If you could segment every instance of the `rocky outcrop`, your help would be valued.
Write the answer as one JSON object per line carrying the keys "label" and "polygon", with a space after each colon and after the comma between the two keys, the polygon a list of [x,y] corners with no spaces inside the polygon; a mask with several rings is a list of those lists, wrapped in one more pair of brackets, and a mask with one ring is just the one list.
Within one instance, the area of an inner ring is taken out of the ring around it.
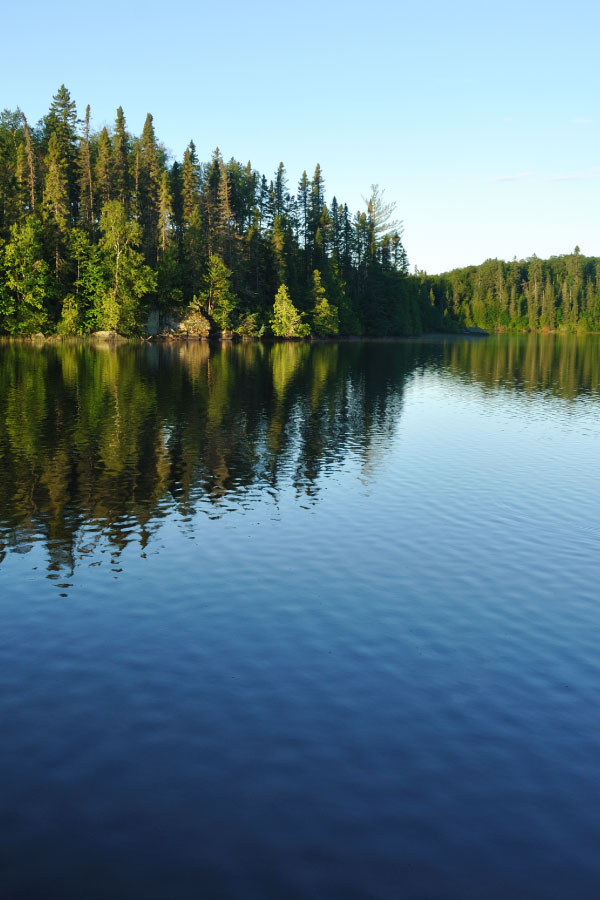
{"label": "rocky outcrop", "polygon": [[210,322],[197,305],[193,303],[179,313],[174,310],[162,315],[158,314],[156,310],[151,311],[147,325],[147,334],[154,336],[176,339],[182,338],[193,339],[207,339],[212,331]]}
{"label": "rocky outcrop", "polygon": [[118,342],[125,342],[128,340],[126,338],[116,332],[112,331],[96,331],[91,334],[90,337],[95,340],[101,341]]}

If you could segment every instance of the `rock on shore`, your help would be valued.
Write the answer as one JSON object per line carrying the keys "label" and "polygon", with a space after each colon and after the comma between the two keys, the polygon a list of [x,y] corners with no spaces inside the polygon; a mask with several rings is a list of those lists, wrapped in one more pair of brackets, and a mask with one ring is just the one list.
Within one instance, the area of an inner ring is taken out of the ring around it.
{"label": "rock on shore", "polygon": [[116,332],[112,331],[95,331],[90,336],[91,338],[99,341],[126,342],[127,340],[126,338]]}

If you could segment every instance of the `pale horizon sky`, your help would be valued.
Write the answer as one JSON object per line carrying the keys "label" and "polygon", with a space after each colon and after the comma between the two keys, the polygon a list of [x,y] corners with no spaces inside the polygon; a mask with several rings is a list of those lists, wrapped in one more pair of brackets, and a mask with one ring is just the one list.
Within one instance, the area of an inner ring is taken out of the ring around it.
{"label": "pale horizon sky", "polygon": [[600,129],[597,52],[600,11],[595,3],[576,0],[567,8],[557,2],[419,2],[305,2],[300,9],[260,0],[251,5],[232,0],[224,11],[213,4],[182,2],[174,6],[106,1],[99,8],[62,0],[50,5],[37,1],[2,12],[5,38],[0,64],[1,108],[22,108],[32,123],[44,116],[60,83],[67,85],[82,117],[90,102],[93,128],[113,124],[116,108],[123,105],[129,130],[140,134],[147,111],[153,114],[157,136],[178,160],[192,137],[204,161],[218,144],[225,158],[233,156],[271,178],[282,160],[293,192],[304,168],[311,177],[318,161],[324,172],[328,202],[334,194],[355,213],[375,182],[397,206],[410,263],[431,273],[483,262],[486,258],[543,257],[571,252],[577,244],[586,255],[600,255]]}

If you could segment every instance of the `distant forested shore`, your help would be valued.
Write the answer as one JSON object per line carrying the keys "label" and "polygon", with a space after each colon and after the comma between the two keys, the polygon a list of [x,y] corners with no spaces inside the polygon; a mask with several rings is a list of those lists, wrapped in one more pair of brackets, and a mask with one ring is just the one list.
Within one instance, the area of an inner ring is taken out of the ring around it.
{"label": "distant forested shore", "polygon": [[54,97],[47,115],[34,127],[20,109],[0,113],[0,333],[6,335],[48,334],[83,335],[102,330],[144,335],[151,319],[151,330],[209,336],[288,337],[387,336],[460,331],[471,325],[490,330],[600,331],[600,260],[574,253],[544,261],[536,257],[507,263],[494,260],[434,277],[416,270],[411,274],[394,203],[388,203],[378,185],[372,185],[363,210],[353,213],[336,196],[326,203],[324,176],[318,163],[311,178],[304,171],[295,189],[290,187],[283,162],[271,178],[232,158],[226,162],[217,148],[208,162],[201,162],[192,140],[180,160],[172,160],[156,136],[151,114],[147,116],[141,136],[130,134],[122,107],[118,108],[113,128],[92,129],[90,106],[81,120],[69,92],[63,84]]}

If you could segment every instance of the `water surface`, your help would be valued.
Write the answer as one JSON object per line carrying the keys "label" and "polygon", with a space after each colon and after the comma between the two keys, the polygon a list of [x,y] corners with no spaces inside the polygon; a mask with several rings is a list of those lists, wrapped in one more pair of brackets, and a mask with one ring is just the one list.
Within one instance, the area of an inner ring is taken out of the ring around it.
{"label": "water surface", "polygon": [[600,531],[600,340],[597,336],[562,338],[549,336],[370,344],[123,347],[0,345],[0,896],[14,898],[398,898],[596,898],[600,891],[599,571]]}

